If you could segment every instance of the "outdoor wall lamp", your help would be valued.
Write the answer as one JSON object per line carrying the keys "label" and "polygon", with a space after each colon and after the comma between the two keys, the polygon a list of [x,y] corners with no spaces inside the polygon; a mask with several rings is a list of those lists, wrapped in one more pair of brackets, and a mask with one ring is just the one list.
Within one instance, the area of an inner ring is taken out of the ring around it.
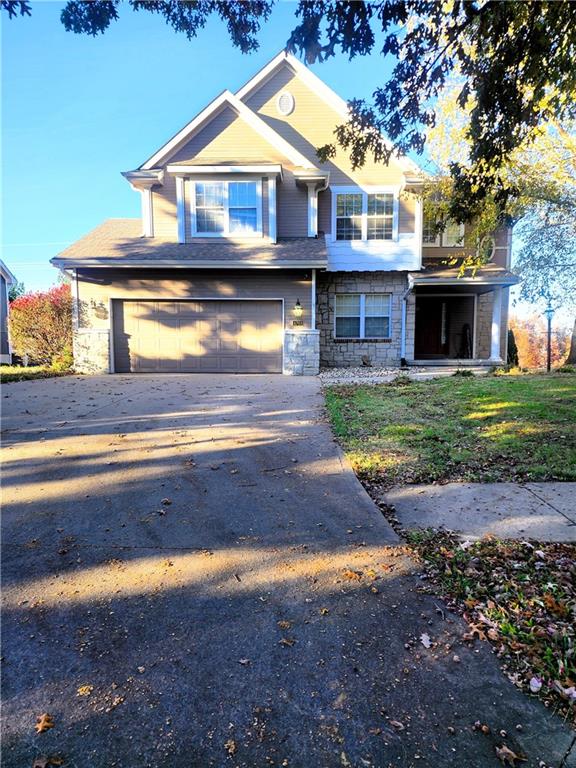
{"label": "outdoor wall lamp", "polygon": [[295,304],[293,309],[294,317],[298,320],[302,318],[303,310],[303,308],[298,298]]}

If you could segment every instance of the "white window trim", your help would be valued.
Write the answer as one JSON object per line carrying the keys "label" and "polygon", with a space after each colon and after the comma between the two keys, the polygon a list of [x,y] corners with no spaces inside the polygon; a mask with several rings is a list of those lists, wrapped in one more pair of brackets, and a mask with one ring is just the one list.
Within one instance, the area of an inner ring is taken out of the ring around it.
{"label": "white window trim", "polygon": [[[263,226],[262,221],[263,217],[262,192],[262,179],[245,179],[239,182],[235,180],[216,180],[212,178],[191,180],[190,197],[191,235],[195,238],[235,238],[239,239],[250,238],[259,238],[263,237]],[[215,183],[215,181],[224,184],[224,230],[221,232],[202,232],[197,230],[196,223],[196,183]],[[241,183],[243,182],[256,183],[256,214],[257,218],[256,225],[257,228],[255,232],[230,232],[229,224],[228,185],[231,183]]]}
{"label": "white window trim", "polygon": [[[366,340],[375,339],[379,341],[384,340],[388,341],[392,339],[392,293],[388,292],[375,292],[371,293],[343,292],[335,294],[334,307],[333,338],[339,340]],[[366,297],[370,295],[388,296],[388,306],[389,332],[388,336],[377,337],[365,335],[365,326],[366,314],[365,315]],[[360,296],[360,325],[359,336],[338,336],[336,331],[337,309],[336,307],[338,295],[349,296]]]}
{"label": "white window trim", "polygon": [[[331,238],[333,242],[342,243],[367,243],[390,242],[398,242],[399,236],[399,188],[394,186],[330,186],[331,194],[331,229],[332,231]],[[355,240],[337,240],[336,234],[336,207],[338,194],[362,194],[362,238]],[[370,194],[383,194],[393,194],[392,238],[374,239],[368,240],[367,233],[368,226],[367,203],[367,196]]]}
{"label": "white window trim", "polygon": [[460,227],[459,231],[461,242],[457,244],[449,244],[445,242],[445,231],[439,232],[437,233],[435,241],[433,243],[429,242],[424,242],[423,238],[424,234],[423,230],[424,226],[424,214],[422,220],[422,243],[423,247],[428,248],[442,247],[447,248],[454,248],[463,247],[464,245],[463,239],[465,234],[465,226],[462,222],[459,226]]}

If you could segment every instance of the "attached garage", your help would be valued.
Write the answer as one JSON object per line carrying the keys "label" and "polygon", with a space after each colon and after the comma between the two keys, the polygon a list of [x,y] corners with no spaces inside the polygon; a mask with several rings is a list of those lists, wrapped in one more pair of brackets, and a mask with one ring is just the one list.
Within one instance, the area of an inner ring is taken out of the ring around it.
{"label": "attached garage", "polygon": [[282,301],[270,299],[240,300],[190,299],[183,300],[113,300],[112,306],[113,347],[114,368],[117,373],[175,372],[282,373],[283,323]]}

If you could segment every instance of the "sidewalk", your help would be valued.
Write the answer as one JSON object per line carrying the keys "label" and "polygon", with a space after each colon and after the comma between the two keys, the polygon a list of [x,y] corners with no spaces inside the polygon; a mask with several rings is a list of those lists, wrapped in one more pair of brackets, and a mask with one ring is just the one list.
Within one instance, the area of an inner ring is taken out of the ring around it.
{"label": "sidewalk", "polygon": [[468,538],[478,538],[490,533],[502,538],[532,539],[545,541],[576,542],[576,483],[564,482],[542,482],[521,485],[514,483],[450,483],[442,485],[414,485],[395,488],[384,494],[383,501],[395,508],[396,515],[402,527],[409,528],[442,527],[456,531]]}

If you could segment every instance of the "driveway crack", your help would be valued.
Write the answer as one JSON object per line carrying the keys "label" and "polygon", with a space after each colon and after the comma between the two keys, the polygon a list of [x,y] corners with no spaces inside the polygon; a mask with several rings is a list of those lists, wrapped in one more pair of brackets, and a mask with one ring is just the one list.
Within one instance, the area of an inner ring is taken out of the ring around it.
{"label": "driveway crack", "polygon": [[572,519],[546,499],[537,494],[534,490],[526,485],[523,485],[524,489],[531,493],[537,499],[548,506],[557,513],[564,517],[572,525],[576,525],[576,521]]}

